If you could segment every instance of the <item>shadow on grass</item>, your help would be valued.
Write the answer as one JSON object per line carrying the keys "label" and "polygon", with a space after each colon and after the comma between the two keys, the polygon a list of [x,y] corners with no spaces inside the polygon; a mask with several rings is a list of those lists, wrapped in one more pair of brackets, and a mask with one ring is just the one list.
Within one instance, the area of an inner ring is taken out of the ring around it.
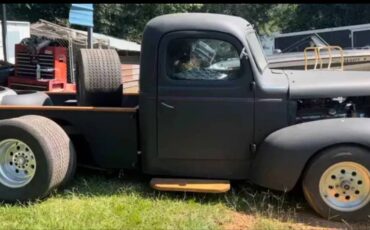
{"label": "shadow on grass", "polygon": [[[65,188],[53,192],[51,196],[69,200],[71,196],[78,197],[104,197],[124,195],[134,195],[146,199],[157,200],[190,201],[208,205],[223,204],[232,210],[246,215],[262,217],[287,223],[301,223],[309,227],[348,228],[369,227],[369,225],[361,224],[352,225],[352,224],[329,221],[318,217],[308,206],[305,201],[301,192],[297,191],[291,193],[273,192],[253,185],[246,182],[233,182],[232,188],[228,193],[222,194],[210,194],[175,192],[162,192],[151,189],[149,185],[150,178],[146,176],[135,173],[130,173],[123,176],[116,173],[108,173],[79,168],[74,180]],[[35,203],[30,203],[27,205],[32,205]]]}

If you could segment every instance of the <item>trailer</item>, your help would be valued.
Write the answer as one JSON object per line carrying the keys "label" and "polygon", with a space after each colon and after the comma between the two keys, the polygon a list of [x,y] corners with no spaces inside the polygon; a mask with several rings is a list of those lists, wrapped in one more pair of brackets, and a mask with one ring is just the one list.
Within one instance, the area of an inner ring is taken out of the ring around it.
{"label": "trailer", "polygon": [[307,201],[316,212],[326,218],[351,221],[368,219],[370,194],[370,79],[367,72],[317,70],[313,71],[270,70],[253,26],[240,17],[214,14],[194,13],[162,15],[153,19],[146,25],[143,36],[140,69],[140,94],[127,94],[122,90],[120,61],[116,50],[81,49],[78,56],[77,94],[70,93],[15,90],[3,87],[0,92],[0,199],[9,202],[34,200],[47,196],[52,189],[65,186],[72,179],[77,163],[108,169],[136,170],[152,177],[151,186],[157,190],[219,193],[229,191],[231,180],[247,180],[264,187],[281,191],[290,191],[297,187],[302,188]]}
{"label": "trailer", "polygon": [[[274,37],[274,50],[280,49],[283,53],[288,52],[302,52],[305,48],[310,46],[308,38],[314,35],[322,37],[325,41],[331,45],[335,46],[339,46],[345,49],[351,49],[365,47],[370,47],[370,24],[361,24],[359,25],[355,25],[338,27],[310,30],[280,34]],[[307,42],[301,42],[305,40]]]}

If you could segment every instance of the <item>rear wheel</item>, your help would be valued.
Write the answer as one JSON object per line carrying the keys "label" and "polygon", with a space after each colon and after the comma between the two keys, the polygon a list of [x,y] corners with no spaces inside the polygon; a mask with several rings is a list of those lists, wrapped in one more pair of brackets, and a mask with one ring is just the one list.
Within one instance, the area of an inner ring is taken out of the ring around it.
{"label": "rear wheel", "polygon": [[11,188],[15,188],[22,187],[28,184],[33,178],[35,174],[37,165],[35,156],[31,148],[27,144],[22,141],[18,139],[6,139],[0,142],[0,150],[3,152],[0,156],[0,183],[6,186]]}
{"label": "rear wheel", "polygon": [[305,172],[303,180],[303,188],[304,194],[308,202],[314,210],[324,217],[329,219],[353,221],[369,220],[370,206],[370,152],[365,149],[354,146],[347,145],[343,146],[339,146],[325,150],[312,160]]}
{"label": "rear wheel", "polygon": [[32,200],[45,197],[53,189],[63,184],[67,183],[74,171],[75,165],[73,161],[75,152],[72,144],[69,138],[62,128],[54,122],[49,119],[39,116],[30,115],[22,117],[0,121],[0,200],[11,202]]}

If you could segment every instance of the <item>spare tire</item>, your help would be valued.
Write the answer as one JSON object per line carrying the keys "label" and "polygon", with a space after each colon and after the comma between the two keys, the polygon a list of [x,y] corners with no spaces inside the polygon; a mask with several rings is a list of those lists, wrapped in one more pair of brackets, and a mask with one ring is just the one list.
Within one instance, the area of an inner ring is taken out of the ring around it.
{"label": "spare tire", "polygon": [[10,95],[16,95],[16,92],[13,90],[6,87],[0,87],[0,104],[1,104],[4,97]]}
{"label": "spare tire", "polygon": [[36,91],[26,91],[26,92],[14,95],[10,94],[3,97],[1,103],[3,105],[24,105],[43,106],[49,106],[53,105],[52,101],[49,96],[45,93]]}
{"label": "spare tire", "polygon": [[83,106],[120,106],[122,98],[121,67],[120,59],[117,52],[112,49],[81,49],[78,55],[77,76],[77,93],[78,105]]}

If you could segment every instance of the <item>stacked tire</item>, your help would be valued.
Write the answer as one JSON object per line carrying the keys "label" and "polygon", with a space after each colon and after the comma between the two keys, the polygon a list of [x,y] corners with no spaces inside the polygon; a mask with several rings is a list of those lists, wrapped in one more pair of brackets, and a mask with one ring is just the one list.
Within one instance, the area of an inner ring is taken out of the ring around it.
{"label": "stacked tire", "polygon": [[12,89],[5,87],[0,86],[0,104],[3,105],[23,105],[44,106],[48,106],[53,105],[52,101],[48,95],[46,93],[38,91],[29,90],[27,91],[23,90],[22,92],[18,92],[18,93]]}
{"label": "stacked tire", "polygon": [[112,49],[81,49],[78,55],[77,76],[77,98],[79,106],[119,106],[121,105],[123,89],[122,90],[121,69],[121,63],[117,52]]}

